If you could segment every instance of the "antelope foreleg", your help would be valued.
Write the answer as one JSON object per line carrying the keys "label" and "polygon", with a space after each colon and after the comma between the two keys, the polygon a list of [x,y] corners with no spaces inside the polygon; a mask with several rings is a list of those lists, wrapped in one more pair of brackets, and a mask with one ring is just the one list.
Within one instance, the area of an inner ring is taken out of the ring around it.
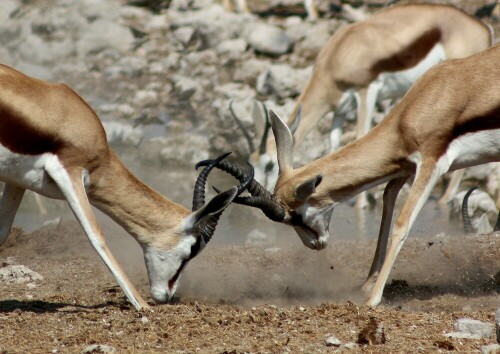
{"label": "antelope foreleg", "polygon": [[366,304],[371,306],[375,306],[379,304],[381,300],[384,288],[397,257],[417,216],[430,194],[439,177],[444,173],[434,160],[418,162],[416,177],[409,194],[396,221],[392,235],[390,247],[379,275],[371,292]]}
{"label": "antelope foreleg", "polygon": [[75,216],[83,228],[91,244],[111,272],[129,300],[137,310],[149,307],[130,281],[110,251],[92,210],[85,191],[83,180],[83,170],[79,169],[68,170],[62,165],[55,155],[54,158],[49,160],[46,164],[45,169],[61,190]]}
{"label": "antelope foreleg", "polygon": [[9,184],[5,184],[4,188],[0,202],[0,245],[5,242],[9,234],[16,214],[20,204],[25,191],[25,189]]}
{"label": "antelope foreleg", "polygon": [[390,233],[393,214],[398,193],[404,185],[408,178],[406,177],[397,178],[390,181],[385,188],[383,198],[383,211],[376,251],[374,257],[367,279],[362,288],[364,292],[369,292],[372,288],[376,280],[384,262],[386,254],[388,240]]}

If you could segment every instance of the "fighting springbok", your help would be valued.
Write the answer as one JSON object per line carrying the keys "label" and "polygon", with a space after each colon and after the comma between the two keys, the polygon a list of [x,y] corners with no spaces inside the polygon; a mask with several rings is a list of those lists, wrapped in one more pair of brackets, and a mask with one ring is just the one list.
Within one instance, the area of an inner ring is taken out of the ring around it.
{"label": "fighting springbok", "polygon": [[[300,147],[306,136],[326,113],[335,110],[331,142],[331,151],[335,151],[339,146],[346,113],[357,107],[358,112],[357,137],[363,136],[371,127],[373,113],[377,102],[389,98],[400,98],[422,74],[435,64],[447,58],[464,58],[488,48],[492,43],[492,33],[490,27],[479,20],[452,6],[425,4],[394,5],[373,15],[364,21],[344,26],[337,31],[323,47],[317,58],[312,76],[297,101],[294,109],[288,120],[288,125],[297,127],[293,134],[296,152]],[[273,187],[277,179],[276,146],[273,139],[268,139],[265,148],[253,153],[250,160],[255,167],[257,176],[265,176],[261,181],[268,189]],[[357,207],[365,207],[365,201],[361,199]]]}
{"label": "fighting springbok", "polygon": [[189,260],[198,254],[209,240],[214,232],[219,216],[236,195],[245,189],[244,183],[218,195],[205,204],[205,182],[212,165],[199,174],[194,191],[192,212],[157,193],[138,180],[122,163],[108,145],[104,129],[98,117],[80,96],[64,84],[53,84],[29,77],[7,66],[0,65],[0,180],[6,183],[0,202],[0,245],[6,240],[25,190],[28,189],[54,199],[66,199],[72,211],[84,230],[90,242],[136,309],[149,307],[128,278],[110,251],[91,208],[91,204],[110,216],[136,239],[142,248],[149,279],[152,298],[157,302],[164,303],[170,300],[176,291],[181,273]]}
{"label": "fighting springbok", "polygon": [[[293,168],[293,137],[287,125],[274,113],[270,114],[273,132],[276,140],[279,169],[279,176],[273,195],[254,180],[248,188],[252,196],[243,198],[239,197],[233,201],[260,208],[272,220],[292,225],[304,244],[313,249],[321,249],[326,246],[329,236],[329,224],[334,207],[369,188],[387,182],[384,193],[382,218],[375,256],[363,289],[369,292],[367,304],[375,306],[380,302],[385,284],[396,259],[418,214],[431,193],[437,180],[446,172],[467,167],[500,160],[500,64],[500,44],[465,59],[451,59],[435,66],[420,78],[387,117],[366,135],[337,151],[296,169]],[[396,198],[401,188],[410,177],[414,177],[411,188],[393,227],[390,246],[387,250]],[[235,165],[222,162],[216,165],[241,180],[247,175]]]}

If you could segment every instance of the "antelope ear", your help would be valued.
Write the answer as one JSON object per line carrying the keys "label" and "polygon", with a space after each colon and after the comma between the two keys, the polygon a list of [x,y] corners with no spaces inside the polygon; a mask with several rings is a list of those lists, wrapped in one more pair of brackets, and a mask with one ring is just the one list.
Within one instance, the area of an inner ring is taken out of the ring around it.
{"label": "antelope ear", "polygon": [[288,127],[274,111],[270,109],[269,112],[273,133],[275,137],[277,149],[277,155],[280,172],[282,170],[293,170],[293,138],[291,133]]}
{"label": "antelope ear", "polygon": [[211,200],[202,207],[196,211],[190,214],[185,220],[184,228],[188,230],[193,228],[196,224],[203,223],[208,218],[224,210],[233,200],[236,196],[238,191],[238,187],[233,187],[221,193],[212,198]]}
{"label": "antelope ear", "polygon": [[317,175],[304,182],[296,187],[294,193],[295,198],[300,201],[306,202],[309,198],[315,191],[318,186],[321,183],[323,176],[320,174]]}

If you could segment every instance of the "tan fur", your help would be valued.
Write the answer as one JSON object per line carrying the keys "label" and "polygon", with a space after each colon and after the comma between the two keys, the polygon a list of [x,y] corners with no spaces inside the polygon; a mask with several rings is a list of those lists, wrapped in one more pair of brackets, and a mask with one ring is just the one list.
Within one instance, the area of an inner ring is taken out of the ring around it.
{"label": "tan fur", "polygon": [[[298,99],[296,106],[289,118],[288,125],[292,123],[300,106],[302,106],[300,125],[294,135],[295,149],[299,148],[308,132],[315,127],[321,117],[334,109],[345,90],[366,88],[382,71],[395,71],[410,68],[423,58],[436,43],[442,43],[448,58],[463,58],[485,49],[492,44],[490,29],[480,21],[458,9],[448,5],[414,4],[394,6],[381,11],[361,22],[345,26],[338,30],[324,46],[317,58],[313,75]],[[274,140],[269,138],[268,151],[272,156],[276,148]],[[363,121],[358,109],[358,122]]]}
{"label": "tan fur", "polygon": [[[59,172],[57,165],[52,165],[51,170],[46,170],[52,183],[62,183],[67,172],[72,185],[60,190],[66,199],[77,198],[70,205],[85,230],[90,241],[111,270],[131,301],[137,309],[149,307],[129,280],[107,247],[103,235],[87,200],[111,217],[137,239],[143,248],[150,248],[167,251],[179,242],[183,228],[183,221],[191,213],[187,209],[167,199],[138,180],[122,163],[108,146],[105,132],[99,118],[77,93],[65,85],[50,83],[31,78],[9,67],[0,65],[0,143],[12,152],[23,155],[38,155],[49,153],[56,156],[65,172]],[[17,202],[9,201],[4,204],[6,214],[0,237],[0,243],[5,240],[24,190],[12,187],[9,180],[6,197]],[[83,176],[89,183],[85,189],[82,180]]]}
{"label": "tan fur", "polygon": [[[277,197],[289,211],[297,210],[303,203],[295,200],[294,191],[301,183],[318,174],[323,174],[323,180],[306,203],[312,207],[323,208],[331,204],[349,199],[367,188],[384,182],[391,181],[386,188],[387,199],[393,204],[397,193],[405,181],[412,175],[417,174],[411,190],[395,223],[388,255],[384,262],[386,238],[388,237],[393,205],[389,206],[383,218],[379,243],[368,283],[376,281],[367,303],[374,305],[378,304],[387,278],[397,255],[419,210],[422,198],[426,198],[426,188],[436,182],[434,178],[447,171],[438,171],[436,164],[453,140],[466,134],[485,130],[500,129],[500,44],[466,59],[447,60],[428,71],[411,89],[396,108],[377,126],[365,136],[340,150],[292,171],[281,171],[275,191]],[[471,161],[469,165],[500,161],[500,151],[487,151],[486,146],[480,161]],[[467,166],[454,166],[460,168]]]}

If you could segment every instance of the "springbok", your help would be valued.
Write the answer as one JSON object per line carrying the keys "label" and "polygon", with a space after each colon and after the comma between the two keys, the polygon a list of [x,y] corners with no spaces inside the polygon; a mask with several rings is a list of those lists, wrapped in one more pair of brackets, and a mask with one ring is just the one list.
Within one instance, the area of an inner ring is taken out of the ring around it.
{"label": "springbok", "polygon": [[[357,137],[363,136],[371,127],[373,113],[377,102],[389,98],[400,98],[422,74],[435,64],[447,58],[463,58],[479,52],[491,46],[493,39],[491,28],[483,22],[452,6],[427,4],[394,5],[373,15],[364,21],[344,26],[337,31],[323,47],[317,58],[312,76],[297,101],[294,109],[288,120],[288,125],[297,127],[293,135],[296,151],[300,148],[306,136],[326,113],[335,110],[333,126],[330,138],[331,151],[335,151],[339,146],[346,113],[357,107],[358,112]],[[263,181],[267,188],[273,188],[278,174],[275,140],[269,138],[265,148],[253,153],[250,160],[256,169],[256,176],[265,175]],[[366,205],[364,199],[358,199],[358,208]]]}
{"label": "springbok", "polygon": [[110,251],[91,208],[91,204],[110,216],[136,239],[142,248],[149,279],[152,298],[159,303],[165,303],[172,298],[177,288],[181,273],[188,262],[202,250],[214,232],[219,216],[236,195],[244,190],[245,184],[229,189],[215,197],[205,204],[205,184],[207,176],[212,166],[200,173],[194,191],[192,212],[157,193],[138,180],[122,163],[108,145],[104,129],[98,117],[82,98],[66,85],[49,83],[32,78],[4,65],[0,66],[0,180],[6,183],[0,202],[0,245],[6,240],[25,190],[28,189],[54,199],[66,199],[72,211],[84,230],[91,244],[109,269],[131,303],[137,310],[150,307],[130,281]]}
{"label": "springbok", "polygon": [[[329,224],[334,207],[369,188],[387,182],[384,193],[382,218],[375,256],[363,289],[369,293],[367,304],[375,306],[381,301],[383,290],[397,256],[403,245],[416,218],[432,191],[437,180],[446,172],[490,162],[500,161],[500,64],[500,44],[465,59],[451,59],[435,66],[420,78],[387,117],[366,135],[337,151],[293,170],[293,137],[287,125],[274,112],[270,113],[272,128],[276,140],[279,169],[279,176],[273,195],[255,181],[249,183],[248,190],[253,196],[234,198],[236,202],[260,208],[270,219],[292,225],[305,245],[318,250],[326,246],[329,236]],[[403,185],[410,177],[414,177],[411,188],[393,227],[390,246],[387,250],[396,198]],[[241,180],[247,176],[236,166],[222,161],[217,166]]]}

